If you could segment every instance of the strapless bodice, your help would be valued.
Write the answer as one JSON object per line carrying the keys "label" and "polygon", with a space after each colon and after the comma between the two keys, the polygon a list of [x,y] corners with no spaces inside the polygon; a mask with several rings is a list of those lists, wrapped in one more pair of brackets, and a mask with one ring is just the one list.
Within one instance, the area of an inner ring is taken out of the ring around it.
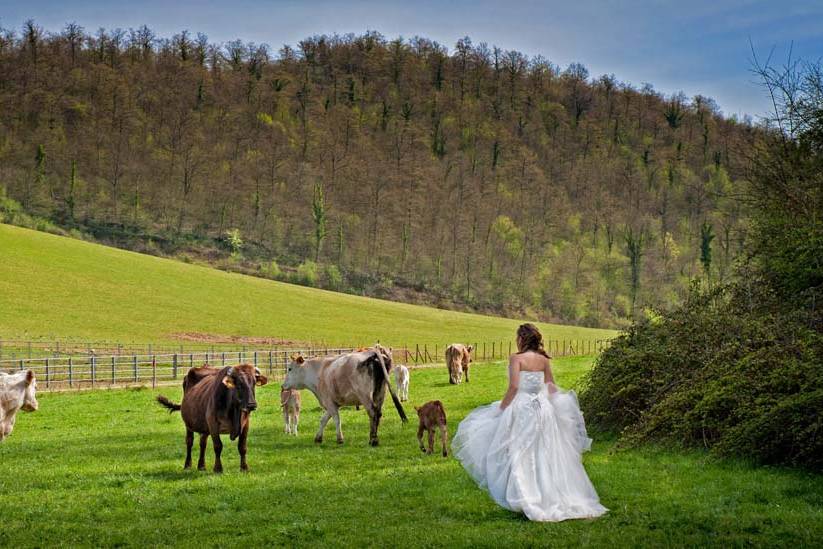
{"label": "strapless bodice", "polygon": [[544,372],[540,371],[520,371],[520,379],[518,388],[518,392],[524,392],[530,394],[538,394],[544,389],[545,385]]}

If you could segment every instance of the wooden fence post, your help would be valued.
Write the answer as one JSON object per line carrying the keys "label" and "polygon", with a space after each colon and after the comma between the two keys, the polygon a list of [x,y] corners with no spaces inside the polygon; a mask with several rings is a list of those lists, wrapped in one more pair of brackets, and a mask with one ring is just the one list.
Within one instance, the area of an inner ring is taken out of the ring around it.
{"label": "wooden fence post", "polygon": [[156,379],[157,375],[156,368],[156,355],[152,355],[152,388],[156,387]]}
{"label": "wooden fence post", "polygon": [[133,355],[133,372],[134,382],[138,382],[139,376],[138,371],[137,354]]}
{"label": "wooden fence post", "polygon": [[273,372],[273,355],[271,350],[269,350],[268,353],[269,362],[269,366],[268,370],[269,376],[271,376]]}
{"label": "wooden fence post", "polygon": [[177,353],[174,353],[173,358],[173,362],[172,366],[173,372],[173,378],[177,380],[177,372],[178,366]]}
{"label": "wooden fence post", "polygon": [[111,358],[111,381],[112,385],[115,384],[116,380],[116,357],[113,355]]}
{"label": "wooden fence post", "polygon": [[91,355],[91,384],[93,388],[95,386],[96,376],[96,357],[93,355]]}
{"label": "wooden fence post", "polygon": [[70,389],[73,385],[73,360],[71,356],[69,357],[68,368],[68,377]]}
{"label": "wooden fence post", "polygon": [[50,385],[50,370],[49,366],[50,366],[49,358],[45,358],[45,369],[46,385],[47,389]]}

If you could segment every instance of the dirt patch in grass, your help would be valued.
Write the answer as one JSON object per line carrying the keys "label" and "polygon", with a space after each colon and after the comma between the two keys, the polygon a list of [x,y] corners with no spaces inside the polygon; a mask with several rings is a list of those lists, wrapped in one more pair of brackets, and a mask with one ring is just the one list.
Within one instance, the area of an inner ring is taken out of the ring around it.
{"label": "dirt patch in grass", "polygon": [[217,344],[235,344],[250,345],[273,346],[306,346],[311,344],[308,342],[283,338],[271,337],[243,336],[214,334],[194,332],[170,333],[169,337],[182,341]]}

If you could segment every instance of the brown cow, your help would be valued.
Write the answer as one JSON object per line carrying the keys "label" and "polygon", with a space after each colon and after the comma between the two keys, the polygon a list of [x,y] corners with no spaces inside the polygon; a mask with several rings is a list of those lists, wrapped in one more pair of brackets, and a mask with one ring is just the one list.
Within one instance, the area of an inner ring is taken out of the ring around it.
{"label": "brown cow", "polygon": [[315,437],[315,442],[322,442],[324,429],[331,418],[335,419],[337,439],[338,443],[344,443],[339,412],[341,406],[363,404],[370,418],[370,445],[378,446],[378,429],[387,387],[403,423],[408,420],[401,404],[389,382],[389,371],[392,365],[390,352],[379,346],[366,351],[350,353],[334,357],[320,357],[306,360],[301,356],[294,356],[287,368],[287,375],[282,387],[289,389],[308,389],[314,394],[325,411],[321,419],[319,429]]}
{"label": "brown cow", "polygon": [[452,384],[460,384],[464,374],[468,384],[469,380],[469,367],[472,360],[471,353],[473,349],[473,345],[451,344],[446,349],[445,357],[449,373],[449,382]]}
{"label": "brown cow", "polygon": [[200,433],[200,451],[197,470],[205,470],[205,451],[209,434],[211,434],[215,456],[214,472],[221,473],[223,469],[221,460],[222,444],[220,434],[229,434],[232,441],[238,437],[238,449],[241,460],[240,467],[243,472],[248,470],[246,459],[250,413],[256,409],[255,386],[267,384],[267,378],[261,375],[258,369],[248,363],[219,369],[206,366],[189,370],[183,382],[183,399],[181,404],[175,404],[162,395],[157,396],[157,401],[171,412],[180,411],[186,427],[186,444],[187,450],[184,468],[190,468],[194,433]]}
{"label": "brown cow", "polygon": [[[415,407],[419,417],[419,425],[417,435],[421,451],[431,455],[433,452],[435,428],[440,430],[442,441],[442,456],[446,458],[448,454],[447,450],[448,438],[446,417],[444,408],[440,400],[426,402],[422,407]],[[423,442],[423,435],[424,431],[428,431],[428,450],[425,449]]]}

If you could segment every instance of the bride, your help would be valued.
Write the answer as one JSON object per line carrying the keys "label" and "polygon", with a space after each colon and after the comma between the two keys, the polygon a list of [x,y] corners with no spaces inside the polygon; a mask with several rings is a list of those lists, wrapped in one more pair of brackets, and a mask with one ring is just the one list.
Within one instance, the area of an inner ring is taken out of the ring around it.
{"label": "bride", "polygon": [[597,517],[607,512],[583,468],[581,454],[590,448],[591,439],[587,437],[585,426],[574,392],[563,391],[554,384],[549,357],[543,348],[542,335],[532,323],[520,325],[517,332],[518,353],[511,356],[509,366],[509,387],[502,400],[473,410],[460,424],[452,444],[454,453],[468,472],[481,487],[487,490],[496,503],[507,509],[523,513],[532,521],[560,521],[568,519]]}

